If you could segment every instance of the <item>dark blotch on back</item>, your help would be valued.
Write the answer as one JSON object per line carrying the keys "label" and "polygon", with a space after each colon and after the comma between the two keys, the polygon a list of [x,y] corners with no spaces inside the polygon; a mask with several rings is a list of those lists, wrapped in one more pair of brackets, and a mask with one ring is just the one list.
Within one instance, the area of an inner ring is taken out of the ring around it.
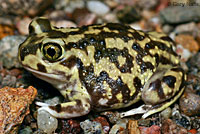
{"label": "dark blotch on back", "polygon": [[160,39],[174,43],[174,41],[168,36],[164,36],[160,38]]}
{"label": "dark blotch on back", "polygon": [[167,84],[170,88],[174,88],[176,80],[176,77],[175,77],[171,75],[167,76],[164,76],[163,78],[163,82]]}
{"label": "dark blotch on back", "polygon": [[133,80],[133,84],[136,90],[134,94],[133,95],[132,97],[131,95],[131,99],[134,99],[138,94],[141,90],[143,86],[141,83],[141,80],[137,77],[136,76]]}
{"label": "dark blotch on back", "polygon": [[145,37],[141,35],[137,32],[136,31],[133,33],[132,34],[136,40],[142,41]]}

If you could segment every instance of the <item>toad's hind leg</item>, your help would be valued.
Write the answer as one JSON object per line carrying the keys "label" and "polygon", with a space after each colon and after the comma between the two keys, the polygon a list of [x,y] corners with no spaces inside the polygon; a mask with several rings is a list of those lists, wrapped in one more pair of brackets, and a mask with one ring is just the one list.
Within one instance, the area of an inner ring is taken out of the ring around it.
{"label": "toad's hind leg", "polygon": [[142,99],[145,103],[147,105],[144,105],[138,108],[130,110],[131,111],[124,112],[120,114],[122,118],[123,117],[138,114],[143,114],[142,118],[145,118],[157,112],[159,112],[170,106],[172,104],[180,97],[184,90],[185,85],[184,82],[186,80],[186,76],[184,73],[183,69],[182,69],[179,67],[174,67],[170,69],[163,69],[157,70],[144,86],[144,87],[142,90]]}

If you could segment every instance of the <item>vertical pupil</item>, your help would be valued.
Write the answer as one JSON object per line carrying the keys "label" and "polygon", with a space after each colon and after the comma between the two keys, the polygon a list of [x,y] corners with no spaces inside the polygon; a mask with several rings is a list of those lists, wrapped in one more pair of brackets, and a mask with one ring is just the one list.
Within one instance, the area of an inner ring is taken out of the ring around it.
{"label": "vertical pupil", "polygon": [[52,47],[48,48],[47,50],[48,56],[49,54],[52,58],[56,53],[56,52],[54,48]]}

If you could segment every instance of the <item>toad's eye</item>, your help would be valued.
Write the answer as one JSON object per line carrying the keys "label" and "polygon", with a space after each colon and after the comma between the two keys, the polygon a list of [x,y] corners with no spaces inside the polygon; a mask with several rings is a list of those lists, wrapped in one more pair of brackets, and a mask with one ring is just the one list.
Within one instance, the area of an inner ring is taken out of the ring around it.
{"label": "toad's eye", "polygon": [[56,43],[48,43],[44,44],[42,49],[44,57],[51,61],[55,61],[59,59],[61,57],[62,53],[62,49],[60,45]]}

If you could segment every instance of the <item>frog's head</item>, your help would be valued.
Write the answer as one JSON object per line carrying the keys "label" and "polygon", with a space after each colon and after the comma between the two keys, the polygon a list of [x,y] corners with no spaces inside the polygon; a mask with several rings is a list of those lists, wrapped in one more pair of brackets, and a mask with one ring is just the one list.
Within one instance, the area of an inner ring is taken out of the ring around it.
{"label": "frog's head", "polygon": [[67,57],[64,47],[65,43],[63,39],[66,34],[63,32],[58,30],[52,26],[51,25],[48,19],[42,17],[34,19],[30,24],[29,27],[29,35],[25,41],[19,46],[18,53],[18,58],[24,68],[31,72],[38,77],[50,83],[55,82],[55,80],[64,81],[66,81],[68,77],[70,68],[66,66],[62,65],[64,64],[66,65],[69,61],[66,60],[69,58],[69,53]]}

